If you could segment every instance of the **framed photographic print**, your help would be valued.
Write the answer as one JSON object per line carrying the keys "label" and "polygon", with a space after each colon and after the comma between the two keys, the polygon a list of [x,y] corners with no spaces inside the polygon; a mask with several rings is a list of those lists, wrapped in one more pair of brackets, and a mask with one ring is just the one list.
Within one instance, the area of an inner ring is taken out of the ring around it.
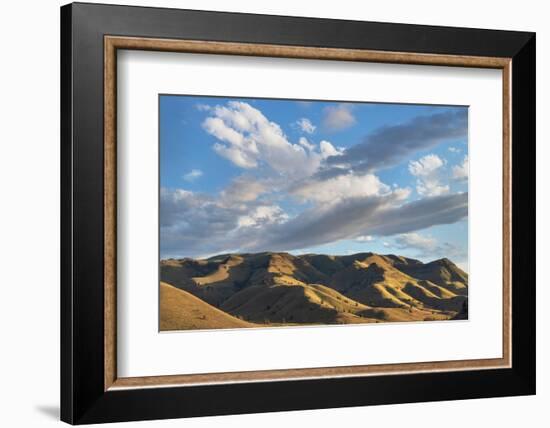
{"label": "framed photographic print", "polygon": [[533,33],[73,3],[61,8],[62,95],[62,293],[61,310],[62,420],[75,424],[535,394],[535,37]]}
{"label": "framed photographic print", "polygon": [[[467,230],[468,218],[467,190],[468,182],[467,107],[274,99],[212,97],[160,94],[159,99],[160,189],[160,331],[425,321],[468,320]],[[433,236],[415,232],[422,228],[441,236],[442,244]],[[396,149],[406,138],[410,144],[407,148]],[[380,179],[377,170],[387,175],[387,184]],[[391,249],[400,253],[381,255]],[[456,265],[447,256],[458,260]]]}

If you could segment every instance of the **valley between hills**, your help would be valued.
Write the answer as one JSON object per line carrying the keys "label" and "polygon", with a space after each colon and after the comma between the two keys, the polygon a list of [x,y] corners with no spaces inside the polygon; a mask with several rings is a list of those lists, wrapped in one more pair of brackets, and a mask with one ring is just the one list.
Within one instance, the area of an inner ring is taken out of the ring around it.
{"label": "valley between hills", "polygon": [[426,263],[406,257],[368,253],[339,256],[315,254],[296,255],[269,252],[252,254],[225,254],[203,259],[168,259],[160,261],[160,330],[218,329],[308,325],[455,320],[468,319],[468,275],[452,262],[445,258]]}

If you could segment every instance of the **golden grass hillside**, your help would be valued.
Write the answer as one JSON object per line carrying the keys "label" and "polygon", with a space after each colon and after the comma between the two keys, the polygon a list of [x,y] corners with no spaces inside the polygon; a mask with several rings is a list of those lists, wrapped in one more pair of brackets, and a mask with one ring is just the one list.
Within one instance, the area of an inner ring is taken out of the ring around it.
{"label": "golden grass hillside", "polygon": [[[161,279],[170,287],[184,291],[187,298],[169,305],[169,315],[162,315],[165,324],[186,325],[190,328],[233,328],[233,321],[248,322],[254,325],[326,324],[425,321],[430,320],[467,319],[468,275],[446,258],[427,263],[400,256],[362,253],[346,256],[334,256],[311,254],[296,256],[286,253],[257,253],[253,254],[224,254],[205,259],[173,259],[161,261]],[[220,323],[228,323],[225,327],[216,322],[212,314],[208,323],[203,319],[189,319],[189,314],[183,315],[176,307],[187,305],[201,306],[199,302],[205,303],[206,307],[229,316],[227,320],[220,318]],[[180,321],[172,323],[171,318],[178,316]],[[188,297],[194,297],[197,301],[190,302]]]}
{"label": "golden grass hillside", "polygon": [[160,328],[162,331],[175,330],[206,329],[255,327],[250,323],[236,318],[218,309],[213,307],[200,299],[182,290],[180,290],[166,283],[160,282]]}

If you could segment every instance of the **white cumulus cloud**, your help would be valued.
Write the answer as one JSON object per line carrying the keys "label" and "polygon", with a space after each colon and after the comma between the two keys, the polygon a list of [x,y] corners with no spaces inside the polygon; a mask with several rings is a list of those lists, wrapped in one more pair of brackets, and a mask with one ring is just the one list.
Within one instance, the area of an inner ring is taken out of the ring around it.
{"label": "white cumulus cloud", "polygon": [[265,226],[269,224],[285,222],[289,217],[279,206],[273,205],[267,206],[259,206],[247,215],[239,217],[238,222],[238,227],[256,227]]}
{"label": "white cumulus cloud", "polygon": [[210,110],[211,115],[203,123],[203,128],[220,141],[213,146],[214,150],[220,155],[225,157],[239,167],[249,169],[256,168],[261,164],[269,165],[275,172],[288,176],[305,176],[313,173],[319,166],[322,157],[319,153],[306,149],[300,144],[294,144],[289,141],[279,125],[267,119],[261,111],[244,102],[229,101],[226,106],[217,106]]}
{"label": "white cumulus cloud", "polygon": [[469,171],[469,160],[468,156],[465,156],[462,163],[453,167],[452,171],[453,175],[452,175],[454,179],[459,180],[466,180],[468,179]]}
{"label": "white cumulus cloud", "polygon": [[311,179],[301,183],[291,189],[291,194],[305,201],[312,201],[328,203],[347,198],[366,198],[372,196],[388,194],[391,191],[389,186],[381,182],[379,178],[374,174],[356,175],[349,173],[350,174],[337,176],[326,180],[319,180]]}
{"label": "white cumulus cloud", "polygon": [[343,150],[339,149],[337,149],[329,142],[325,140],[322,140],[319,145],[320,145],[320,149],[322,158],[325,159],[332,156],[341,156],[343,152]]}
{"label": "white cumulus cloud", "polygon": [[444,161],[438,156],[434,154],[430,154],[423,157],[417,161],[409,161],[409,170],[412,175],[416,176],[420,176],[424,177],[432,175],[433,173],[444,165]]}
{"label": "white cumulus cloud", "polygon": [[315,149],[315,144],[309,142],[309,140],[305,137],[300,137],[299,142],[299,144],[310,151]]}
{"label": "white cumulus cloud", "polygon": [[444,166],[446,162],[438,156],[434,154],[429,154],[415,161],[410,161],[408,168],[410,173],[417,178],[416,189],[419,195],[426,196],[437,196],[448,193],[450,189],[449,185],[445,185],[441,183],[440,173],[440,169]]}

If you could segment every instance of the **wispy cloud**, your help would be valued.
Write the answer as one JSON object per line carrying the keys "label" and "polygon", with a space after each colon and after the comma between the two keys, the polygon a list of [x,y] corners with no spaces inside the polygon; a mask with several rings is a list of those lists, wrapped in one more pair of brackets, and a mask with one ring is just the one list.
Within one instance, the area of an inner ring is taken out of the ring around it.
{"label": "wispy cloud", "polygon": [[230,182],[225,189],[221,191],[221,200],[226,204],[231,204],[255,201],[260,195],[268,190],[267,184],[252,176],[241,175]]}
{"label": "wispy cloud", "polygon": [[424,252],[430,252],[434,250],[437,246],[437,240],[434,238],[425,236],[418,233],[413,232],[399,235],[395,238],[395,247],[401,249],[415,249],[420,250]]}
{"label": "wispy cloud", "polygon": [[307,118],[301,118],[294,123],[295,126],[303,132],[307,133],[308,134],[312,134],[316,131],[316,126]]}
{"label": "wispy cloud", "polygon": [[199,111],[209,111],[211,108],[211,106],[201,103],[199,103],[195,105],[195,108]]}
{"label": "wispy cloud", "polygon": [[355,241],[358,242],[372,242],[376,239],[371,235],[363,235],[355,238]]}
{"label": "wispy cloud", "polygon": [[203,177],[203,172],[199,169],[193,169],[187,173],[183,175],[183,178],[185,181],[192,182],[201,177],[202,175]]}
{"label": "wispy cloud", "polygon": [[397,235],[393,240],[393,243],[390,243],[390,247],[398,249],[400,251],[411,251],[418,257],[426,259],[430,259],[446,257],[456,259],[463,261],[467,259],[466,251],[451,243],[447,242],[440,242],[435,238],[414,232]]}
{"label": "wispy cloud", "polygon": [[352,105],[343,103],[335,106],[326,106],[323,112],[323,117],[322,124],[324,129],[328,131],[339,131],[348,128],[352,126],[357,122],[352,112]]}

